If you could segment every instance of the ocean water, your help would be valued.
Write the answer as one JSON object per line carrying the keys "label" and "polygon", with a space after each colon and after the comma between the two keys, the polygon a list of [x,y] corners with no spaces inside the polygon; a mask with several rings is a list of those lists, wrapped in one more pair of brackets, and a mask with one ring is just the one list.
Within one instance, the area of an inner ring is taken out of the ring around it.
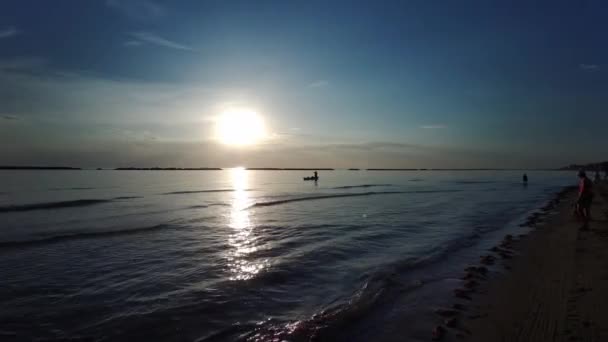
{"label": "ocean water", "polygon": [[427,340],[435,319],[432,309],[454,302],[449,292],[459,284],[462,270],[505,233],[516,229],[521,220],[563,187],[577,183],[572,172],[529,171],[530,185],[523,187],[519,171],[321,171],[319,183],[301,181],[310,171],[250,171],[236,169],[219,171],[0,171],[0,341],[62,340],[111,341],[157,340],[162,341],[380,341]]}

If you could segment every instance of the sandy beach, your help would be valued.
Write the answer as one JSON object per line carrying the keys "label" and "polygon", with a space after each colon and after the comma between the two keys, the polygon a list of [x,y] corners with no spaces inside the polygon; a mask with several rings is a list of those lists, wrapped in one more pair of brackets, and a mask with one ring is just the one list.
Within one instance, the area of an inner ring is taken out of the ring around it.
{"label": "sandy beach", "polygon": [[570,188],[549,204],[544,211],[530,218],[527,223],[533,228],[529,234],[511,238],[507,237],[503,243],[488,254],[495,256],[496,263],[487,267],[488,271],[485,275],[475,271],[466,273],[464,278],[470,278],[468,291],[465,281],[464,295],[457,290],[455,294],[461,297],[455,311],[437,312],[445,316],[453,316],[445,319],[438,338],[436,330],[435,339],[477,341],[608,341],[608,335],[608,226],[606,218],[608,208],[606,183],[595,186],[595,197],[592,212],[593,220],[589,231],[579,231],[581,223],[573,217],[572,206],[576,198],[576,189]]}

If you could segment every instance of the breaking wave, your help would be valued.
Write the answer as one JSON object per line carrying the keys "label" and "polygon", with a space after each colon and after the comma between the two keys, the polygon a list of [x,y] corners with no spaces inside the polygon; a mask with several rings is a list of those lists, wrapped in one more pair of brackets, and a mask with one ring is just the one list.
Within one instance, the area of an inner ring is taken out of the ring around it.
{"label": "breaking wave", "polygon": [[81,199],[77,200],[65,201],[36,203],[19,205],[0,206],[0,212],[17,212],[37,210],[45,210],[66,208],[73,207],[79,207],[88,206],[111,202],[113,200],[103,199]]}
{"label": "breaking wave", "polygon": [[9,241],[0,241],[0,248],[10,248],[57,242],[68,240],[94,238],[112,236],[136,234],[144,232],[164,229],[172,227],[171,225],[165,224],[156,225],[136,228],[121,230],[98,231],[80,232],[73,232],[27,240]]}
{"label": "breaking wave", "polygon": [[332,188],[334,189],[345,189],[360,188],[379,187],[383,187],[394,186],[391,184],[364,184],[362,185],[356,185],[342,186]]}
{"label": "breaking wave", "polygon": [[[197,190],[183,191],[179,191],[163,193],[163,195],[174,195],[185,194],[206,193],[212,193],[229,192],[233,192],[238,190],[236,189],[211,189],[207,190]],[[244,189],[246,190],[241,190],[244,191],[252,191],[249,189]]]}
{"label": "breaking wave", "polygon": [[246,209],[258,207],[274,206],[284,204],[296,202],[329,199],[333,198],[352,197],[383,195],[404,194],[427,193],[450,192],[457,192],[461,190],[423,190],[419,191],[389,191],[375,192],[353,193],[328,194],[326,195],[310,196],[273,201],[263,202],[258,202],[253,204],[246,208]]}

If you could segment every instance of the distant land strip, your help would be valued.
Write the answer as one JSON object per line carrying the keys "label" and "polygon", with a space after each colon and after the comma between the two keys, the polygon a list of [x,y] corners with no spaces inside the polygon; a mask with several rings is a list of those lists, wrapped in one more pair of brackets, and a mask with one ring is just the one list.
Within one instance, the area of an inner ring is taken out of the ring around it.
{"label": "distant land strip", "polygon": [[370,168],[366,171],[527,171],[525,170],[532,171],[554,171],[559,170],[554,168],[541,169],[535,168],[526,169],[522,168],[518,169],[502,168]]}
{"label": "distant land strip", "polygon": [[589,171],[604,171],[608,172],[608,161],[604,161],[604,162],[591,163],[587,164],[572,164],[568,166],[563,167],[559,170],[578,170],[583,169]]}
{"label": "distant land strip", "polygon": [[[608,171],[608,162],[601,162],[582,165],[573,164],[565,167],[557,168],[366,168],[350,168],[346,169],[324,168],[286,168],[264,167],[255,167],[245,168],[246,170],[265,171],[333,171],[338,170],[359,171],[363,170],[368,171],[543,171],[572,170],[585,169],[589,171],[595,170],[602,171]],[[232,168],[206,167],[123,167],[113,168],[96,168],[96,170],[143,171],[214,171],[230,169]],[[0,170],[95,170],[95,168],[88,168],[61,166],[18,166],[10,165],[6,166],[0,165]]]}
{"label": "distant land strip", "polygon": [[0,170],[81,170],[81,168],[74,167],[58,166],[0,166]]}
{"label": "distant land strip", "polygon": [[336,169],[330,168],[246,168],[246,170],[259,170],[280,171],[320,171],[318,170],[327,171],[333,171]]}
{"label": "distant land strip", "polygon": [[149,168],[129,167],[123,167],[119,168],[115,168],[114,170],[141,170],[162,171],[180,171],[201,170],[222,170],[222,168],[211,168],[207,167],[189,168],[182,168],[170,167],[166,168],[156,167]]}
{"label": "distant land strip", "polygon": [[368,168],[367,171],[415,171],[428,170],[426,169],[408,168]]}

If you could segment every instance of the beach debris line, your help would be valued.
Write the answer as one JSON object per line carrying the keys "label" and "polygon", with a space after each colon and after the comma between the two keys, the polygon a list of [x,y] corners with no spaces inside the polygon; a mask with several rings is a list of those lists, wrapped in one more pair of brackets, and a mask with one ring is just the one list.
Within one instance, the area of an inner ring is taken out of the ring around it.
{"label": "beach debris line", "polygon": [[491,255],[485,255],[480,257],[480,262],[485,265],[493,265],[495,262],[495,257]]}
{"label": "beach debris line", "polygon": [[479,282],[476,281],[472,279],[468,279],[463,285],[465,288],[469,289],[473,289],[478,286],[479,286]]}
{"label": "beach debris line", "polygon": [[482,266],[469,266],[464,270],[467,272],[476,273],[480,275],[484,276],[488,273],[488,269],[486,267]]}
{"label": "beach debris line", "polygon": [[445,320],[444,319],[444,323],[447,327],[451,328],[454,328],[458,326],[458,320],[456,317],[452,317]]}
{"label": "beach debris line", "polygon": [[470,290],[461,288],[456,288],[458,289],[454,289],[453,294],[454,292],[455,297],[468,300],[472,300],[472,298],[470,296]]}
{"label": "beach debris line", "polygon": [[434,341],[438,341],[443,339],[445,335],[446,331],[446,329],[442,326],[438,325],[433,329],[432,336],[432,340]]}
{"label": "beach debris line", "polygon": [[[462,283],[461,287],[453,289],[453,295],[460,300],[472,301],[472,294],[478,292],[477,290],[481,285],[482,281],[486,280],[489,272],[488,267],[496,264],[498,258],[505,260],[513,258],[515,254],[513,246],[517,239],[511,234],[506,234],[498,244],[488,249],[492,254],[481,255],[479,261],[479,265],[473,265],[467,266],[464,270],[465,274],[461,277]],[[432,340],[436,341],[444,339],[450,330],[459,338],[464,338],[472,333],[466,329],[460,326],[460,318],[466,307],[461,303],[454,303],[451,309],[447,308],[439,308],[434,310],[435,314],[441,318],[441,324],[436,326],[432,332]],[[569,191],[569,187],[557,193],[555,197],[551,200],[538,211],[534,212],[527,217],[525,222],[520,225],[520,227],[536,227],[550,211],[556,208],[560,201]],[[472,319],[485,316],[482,314],[474,314],[468,317]],[[503,265],[506,270],[510,270],[511,266],[503,262]],[[528,233],[522,233],[518,235],[518,239],[525,237]]]}
{"label": "beach debris line", "polygon": [[445,308],[439,308],[435,310],[435,313],[440,316],[445,318],[447,317],[451,317],[455,316],[459,314],[459,312],[457,309]]}

